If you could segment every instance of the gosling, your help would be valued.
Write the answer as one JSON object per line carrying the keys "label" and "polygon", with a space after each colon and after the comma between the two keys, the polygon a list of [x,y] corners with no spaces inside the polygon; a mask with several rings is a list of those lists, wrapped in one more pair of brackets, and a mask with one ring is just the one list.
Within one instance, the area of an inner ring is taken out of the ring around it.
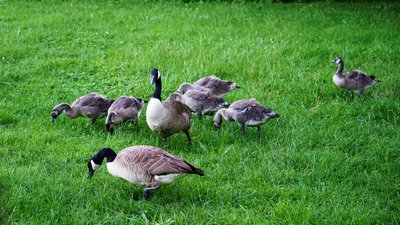
{"label": "gosling", "polygon": [[240,87],[235,83],[231,81],[225,80],[220,79],[220,78],[213,75],[202,78],[194,83],[195,84],[184,83],[179,87],[178,92],[184,95],[187,91],[192,90],[206,91],[219,97],[222,97],[232,90],[239,89]]}
{"label": "gosling", "polygon": [[339,87],[349,91],[350,93],[350,97],[353,98],[353,92],[357,92],[359,95],[364,96],[364,94],[365,90],[381,81],[376,79],[374,75],[368,75],[363,72],[358,70],[352,71],[347,72],[346,74],[342,74],[344,67],[344,62],[341,58],[337,57],[336,59],[331,62],[338,64],[338,69],[334,75],[333,77],[333,81],[335,85]]}
{"label": "gosling", "polygon": [[112,104],[108,110],[106,121],[106,128],[112,135],[113,133],[115,125],[128,121],[133,123],[138,130],[138,118],[140,117],[142,108],[146,101],[139,98],[130,97],[126,96],[122,96],[112,103]]}
{"label": "gosling", "polygon": [[235,102],[230,105],[228,109],[222,109],[218,110],[213,120],[213,124],[217,129],[220,128],[222,121],[222,117],[227,121],[236,121],[239,125],[241,133],[244,134],[245,126],[253,126],[257,127],[258,131],[259,138],[261,138],[262,132],[260,126],[265,123],[272,118],[277,118],[281,117],[270,109],[266,108],[256,101],[253,97],[252,99],[243,99]]}
{"label": "gosling", "polygon": [[93,125],[95,123],[96,119],[101,118],[107,115],[107,111],[113,102],[114,101],[108,99],[103,96],[96,93],[91,93],[81,97],[76,100],[70,105],[66,103],[62,103],[54,107],[51,113],[51,121],[54,122],[57,117],[64,111],[66,116],[70,118],[85,117],[90,120]]}
{"label": "gosling", "polygon": [[182,95],[183,94],[177,93],[170,94],[169,99],[182,102],[189,106],[191,110],[195,112],[198,117],[200,118],[205,115],[212,115],[219,109],[228,107],[229,103],[222,99],[208,92],[199,91],[195,90],[191,90]]}

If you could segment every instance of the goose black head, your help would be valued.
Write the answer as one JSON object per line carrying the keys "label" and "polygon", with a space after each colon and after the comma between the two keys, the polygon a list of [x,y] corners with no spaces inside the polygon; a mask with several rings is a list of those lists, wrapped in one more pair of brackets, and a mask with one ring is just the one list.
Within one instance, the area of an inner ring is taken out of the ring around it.
{"label": "goose black head", "polygon": [[161,75],[158,69],[154,68],[153,68],[150,73],[150,81],[152,85],[155,84],[156,81],[160,79],[161,79]]}
{"label": "goose black head", "polygon": [[337,57],[331,62],[334,63],[338,64],[343,62],[343,60],[339,57]]}
{"label": "goose black head", "polygon": [[88,167],[89,171],[88,175],[88,179],[91,179],[96,169],[100,167],[104,158],[107,158],[107,163],[112,162],[113,162],[117,155],[116,154],[111,148],[103,148],[91,158],[88,162]]}

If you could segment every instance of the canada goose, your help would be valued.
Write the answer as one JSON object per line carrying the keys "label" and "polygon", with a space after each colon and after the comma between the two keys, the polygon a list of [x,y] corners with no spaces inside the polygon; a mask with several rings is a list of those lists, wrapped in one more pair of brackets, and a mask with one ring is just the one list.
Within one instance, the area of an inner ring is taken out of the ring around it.
{"label": "canada goose", "polygon": [[149,146],[133,146],[124,149],[117,154],[111,148],[103,148],[89,160],[88,165],[89,172],[88,179],[92,177],[96,169],[100,167],[104,158],[108,158],[106,164],[108,172],[113,176],[122,178],[132,183],[145,186],[144,191],[144,200],[149,199],[150,191],[159,189],[161,185],[174,183],[179,178],[188,174],[197,174],[204,177],[204,172],[181,159],[171,154],[160,148]]}
{"label": "canada goose", "polygon": [[219,97],[222,97],[228,93],[229,91],[240,88],[237,84],[227,80],[223,80],[213,75],[202,78],[194,83],[195,84],[184,83],[179,87],[178,92],[182,94],[184,94],[188,91],[190,90],[194,90],[207,91]]}
{"label": "canada goose", "polygon": [[347,90],[350,91],[350,96],[353,97],[353,92],[357,92],[361,95],[363,96],[364,95],[364,91],[373,85],[381,81],[376,79],[374,75],[368,75],[363,72],[358,70],[352,71],[347,72],[346,74],[342,74],[344,67],[344,62],[341,58],[337,57],[336,59],[331,62],[338,64],[338,69],[334,75],[333,77],[333,81],[335,85],[339,87]]}
{"label": "canada goose", "polygon": [[256,126],[258,130],[259,137],[261,138],[261,130],[260,125],[265,123],[272,118],[276,118],[281,117],[270,109],[266,108],[256,101],[253,97],[252,99],[243,99],[232,103],[228,109],[223,108],[223,109],[218,110],[213,120],[213,123],[216,128],[220,128],[221,123],[223,118],[227,121],[235,121],[239,124],[242,135],[244,132],[245,126]]}
{"label": "canada goose", "polygon": [[199,91],[195,90],[191,90],[182,95],[183,94],[177,93],[177,92],[170,95],[169,99],[179,101],[184,103],[190,107],[192,111],[196,112],[197,116],[202,117],[200,116],[207,115],[211,115],[218,110],[222,108],[228,107],[230,105],[226,101],[208,92]]}
{"label": "canada goose", "polygon": [[142,107],[142,106],[147,102],[139,98],[130,97],[126,96],[122,96],[112,103],[112,104],[108,110],[108,112],[106,120],[106,129],[111,133],[113,133],[113,129],[114,125],[121,123],[121,122],[130,121],[135,124],[135,125],[137,129],[138,123],[138,117],[139,119],[141,113]]}
{"label": "canada goose", "polygon": [[108,100],[103,96],[96,93],[90,93],[79,98],[73,102],[71,106],[66,103],[62,103],[54,107],[51,114],[52,122],[64,111],[66,116],[70,118],[76,118],[81,116],[89,119],[93,125],[95,123],[96,119],[105,116],[107,113],[107,111],[113,102],[113,100]]}
{"label": "canada goose", "polygon": [[166,143],[166,138],[176,133],[183,132],[186,134],[189,144],[191,143],[189,131],[190,127],[190,120],[192,116],[192,112],[190,108],[182,102],[176,101],[169,99],[165,101],[161,101],[161,93],[162,89],[161,76],[160,72],[156,69],[152,69],[150,74],[150,78],[151,84],[155,84],[155,90],[152,97],[149,102],[146,112],[146,121],[151,130],[159,134],[163,139]]}

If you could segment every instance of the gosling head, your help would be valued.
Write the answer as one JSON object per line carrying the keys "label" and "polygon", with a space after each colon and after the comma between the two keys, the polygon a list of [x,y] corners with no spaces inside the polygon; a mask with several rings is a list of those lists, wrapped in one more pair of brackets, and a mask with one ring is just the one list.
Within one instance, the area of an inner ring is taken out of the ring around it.
{"label": "gosling head", "polygon": [[155,84],[156,81],[160,79],[161,79],[161,75],[158,69],[154,68],[153,68],[150,73],[150,82],[152,85]]}
{"label": "gosling head", "polygon": [[266,116],[271,119],[272,118],[279,118],[280,116],[280,115],[276,113],[269,109],[267,109],[265,113]]}
{"label": "gosling head", "polygon": [[172,93],[168,98],[168,99],[176,101],[181,101],[182,99],[182,95],[180,93],[176,92],[174,93]]}
{"label": "gosling head", "polygon": [[188,83],[184,83],[182,84],[181,84],[177,92],[181,94],[185,94],[188,90],[192,89],[192,85]]}
{"label": "gosling head", "polygon": [[343,62],[343,61],[340,57],[336,57],[332,62],[333,63],[339,64]]}
{"label": "gosling head", "polygon": [[61,115],[62,111],[63,111],[60,107],[56,106],[57,107],[54,107],[51,113],[51,122],[54,122],[56,118],[60,115]]}

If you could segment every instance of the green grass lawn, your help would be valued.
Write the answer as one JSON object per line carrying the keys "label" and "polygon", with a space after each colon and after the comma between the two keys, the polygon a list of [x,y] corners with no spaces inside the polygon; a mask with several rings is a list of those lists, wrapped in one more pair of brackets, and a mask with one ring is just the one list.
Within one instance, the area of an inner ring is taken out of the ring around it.
{"label": "green grass lawn", "polygon": [[[131,2],[40,2],[0,1],[0,224],[299,224],[400,224],[400,35],[400,3],[349,3],[273,4],[235,3]],[[152,67],[159,68],[163,76],[163,98],[167,97],[183,82],[193,82],[209,73],[234,81],[243,88],[225,96],[228,102],[253,97],[282,116],[278,119],[272,120],[262,127],[264,135],[261,141],[257,137],[257,128],[248,128],[242,137],[236,123],[224,123],[219,131],[213,129],[211,116],[201,120],[193,118],[191,131],[194,145],[187,147],[185,134],[172,135],[166,148],[161,139],[149,129],[145,121],[145,108],[139,121],[139,130],[128,124],[118,128],[113,136],[106,132],[103,118],[93,126],[84,118],[72,120],[62,115],[52,125],[49,111],[60,102],[72,102],[81,95],[96,91],[111,98],[128,95],[149,99],[154,89],[149,82],[149,73]],[[141,201],[143,188],[109,175],[104,166],[98,170],[92,180],[87,179],[87,161],[101,148],[107,146],[118,151],[128,146],[145,144],[162,147],[205,171],[205,177],[187,176],[173,185],[161,187],[148,202]],[[338,67],[331,62],[338,55],[345,60],[345,70],[360,69],[383,81],[367,91],[367,98],[350,99],[347,92],[334,86],[331,78]]]}

